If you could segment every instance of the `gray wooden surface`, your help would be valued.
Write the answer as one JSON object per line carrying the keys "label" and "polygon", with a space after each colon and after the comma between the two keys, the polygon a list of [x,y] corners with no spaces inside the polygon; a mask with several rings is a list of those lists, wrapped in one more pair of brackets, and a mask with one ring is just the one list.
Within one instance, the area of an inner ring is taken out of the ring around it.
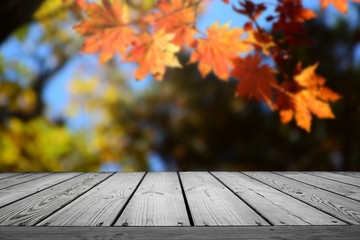
{"label": "gray wooden surface", "polygon": [[317,209],[286,194],[278,190],[264,184],[241,173],[237,172],[230,173],[228,172],[214,172],[213,174],[236,194],[259,212],[273,225],[344,225],[345,223]]}
{"label": "gray wooden surface", "polygon": [[23,174],[25,173],[10,172],[1,172],[0,175],[0,179],[2,179],[18,175]]}
{"label": "gray wooden surface", "polygon": [[208,240],[233,240],[246,239],[283,240],[287,239],[291,240],[298,239],[325,240],[358,240],[360,235],[360,227],[356,226],[268,226],[259,226],[255,227],[247,226],[241,227],[5,227],[0,227],[0,233],[1,239],[12,240],[26,239],[29,240],[51,239],[60,240],[91,240],[95,239],[118,240]]}
{"label": "gray wooden surface", "polygon": [[45,172],[43,173],[25,173],[17,175],[13,176],[15,177],[10,177],[3,179],[2,180],[0,183],[0,189],[4,189],[13,186],[35,179],[52,174],[52,173]]}
{"label": "gray wooden surface", "polygon": [[119,212],[125,205],[127,201],[135,190],[136,186],[141,180],[144,173],[116,173],[89,191],[80,198],[77,199],[42,221],[42,222],[37,225],[44,226],[64,226],[68,225],[79,226],[110,226],[116,218]]}
{"label": "gray wooden surface", "polygon": [[[342,239],[353,239],[360,234],[360,174],[356,172],[211,172],[109,173],[99,173],[0,173],[0,239],[41,238],[47,234],[59,239],[85,239],[99,236],[100,233],[111,238],[125,239],[135,233],[133,229],[138,229],[133,239],[163,239],[170,233],[177,234],[170,239],[217,239],[220,235],[224,239],[255,238],[277,238],[281,232],[288,238],[310,234],[318,239],[336,239],[342,234]],[[146,237],[147,231],[153,232],[152,236]],[[33,228],[25,228],[21,226],[37,226]],[[96,227],[103,227],[97,233]]]}
{"label": "gray wooden surface", "polygon": [[176,172],[163,172],[161,173],[147,173],[147,174],[115,224],[115,226],[189,226],[190,224],[184,199],[182,193],[178,176]]}

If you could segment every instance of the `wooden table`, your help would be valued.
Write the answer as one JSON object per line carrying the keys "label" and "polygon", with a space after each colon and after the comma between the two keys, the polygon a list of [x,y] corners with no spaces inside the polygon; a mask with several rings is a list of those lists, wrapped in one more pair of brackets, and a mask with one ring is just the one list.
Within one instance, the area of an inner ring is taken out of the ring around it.
{"label": "wooden table", "polygon": [[147,172],[119,173],[97,172],[67,172],[63,173],[0,173],[0,239],[158,239],[292,239],[296,238],[327,239],[360,239],[360,172]]}

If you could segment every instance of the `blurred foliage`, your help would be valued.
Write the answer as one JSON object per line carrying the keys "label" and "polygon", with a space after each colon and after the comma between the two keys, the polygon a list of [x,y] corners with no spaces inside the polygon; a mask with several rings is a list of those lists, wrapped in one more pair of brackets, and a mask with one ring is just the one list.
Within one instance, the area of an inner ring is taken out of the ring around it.
{"label": "blurred foliage", "polygon": [[[11,118],[8,122],[6,127],[1,128],[1,141],[0,148],[1,168],[5,168],[13,171],[26,169],[30,171],[37,171],[45,169],[48,171],[56,171],[63,168],[63,162],[65,160],[60,158],[70,151],[71,143],[71,136],[67,129],[63,126],[55,126],[51,124],[43,118],[35,118],[30,121],[24,122],[16,118]],[[36,159],[36,163],[34,166],[34,159]]]}
{"label": "blurred foliage", "polygon": [[[150,152],[159,154],[168,170],[316,170],[360,170],[360,131],[359,127],[360,117],[360,63],[354,54],[360,43],[360,27],[350,28],[348,23],[340,20],[332,27],[327,26],[322,17],[308,23],[309,35],[315,43],[309,47],[299,46],[296,50],[298,57],[308,65],[320,61],[319,73],[327,78],[330,87],[347,97],[333,105],[336,120],[315,120],[311,135],[295,127],[294,123],[282,125],[276,115],[262,103],[249,103],[240,98],[234,98],[236,81],[221,82],[212,75],[203,80],[194,65],[168,71],[162,83],[153,82],[144,90],[132,90],[125,70],[121,71],[116,59],[94,70],[90,63],[82,63],[69,82],[68,89],[69,99],[62,116],[48,117],[49,108],[44,101],[43,95],[49,83],[69,65],[74,63],[81,42],[70,26],[79,20],[81,14],[71,1],[65,4],[60,0],[48,0],[42,5],[35,14],[32,22],[19,27],[7,41],[18,41],[22,46],[31,45],[37,47],[22,50],[26,56],[20,59],[6,58],[0,52],[0,171],[97,171],[105,163],[118,162],[125,171],[149,170],[148,157]],[[79,116],[89,119],[89,124],[78,129],[69,129],[69,121]],[[151,1],[134,1],[134,14],[147,10]],[[33,28],[40,28],[40,37],[29,36]],[[189,55],[180,55],[182,63],[187,63]]]}

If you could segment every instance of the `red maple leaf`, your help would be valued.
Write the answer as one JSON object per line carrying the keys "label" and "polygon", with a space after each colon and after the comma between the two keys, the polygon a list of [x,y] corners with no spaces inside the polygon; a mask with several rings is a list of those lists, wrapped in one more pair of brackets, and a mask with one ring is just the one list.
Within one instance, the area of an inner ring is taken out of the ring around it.
{"label": "red maple leaf", "polygon": [[258,101],[262,98],[271,108],[272,106],[271,100],[272,98],[272,86],[277,84],[277,81],[274,76],[275,70],[265,64],[264,65],[260,65],[262,59],[257,53],[253,56],[249,55],[245,58],[239,58],[234,59],[234,68],[230,75],[241,81],[237,85],[236,92],[236,96],[247,97],[249,100],[254,99]]}

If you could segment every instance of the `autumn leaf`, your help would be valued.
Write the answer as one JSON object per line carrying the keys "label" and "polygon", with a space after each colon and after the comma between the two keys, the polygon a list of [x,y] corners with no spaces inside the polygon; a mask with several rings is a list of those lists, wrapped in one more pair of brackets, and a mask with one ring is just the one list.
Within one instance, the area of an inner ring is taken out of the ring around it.
{"label": "autumn leaf", "polygon": [[317,17],[316,13],[309,9],[307,9],[303,8],[301,0],[279,0],[282,4],[277,7],[275,11],[282,15],[281,18],[280,22],[287,18],[291,22],[303,22],[314,18]]}
{"label": "autumn leaf", "polygon": [[[326,82],[326,79],[315,73],[316,68],[318,67],[318,63],[315,64],[305,69],[295,76],[295,81],[301,86],[309,89],[316,90],[316,96],[320,99],[324,101],[335,101],[340,99],[341,97],[340,95],[334,92],[328,88],[324,86]],[[299,63],[298,68],[302,69],[301,68],[301,65]]]}
{"label": "autumn leaf", "polygon": [[[338,100],[341,96],[324,86],[326,80],[315,73],[316,65],[304,69],[300,67],[293,77],[281,72],[286,80],[279,86],[274,75],[276,71],[267,65],[261,65],[261,57],[257,54],[242,59],[239,55],[255,49],[272,58],[279,69],[286,69],[294,59],[292,53],[295,46],[309,43],[303,23],[317,16],[312,10],[303,8],[301,0],[278,0],[275,10],[276,15],[267,16],[266,20],[273,22],[273,32],[268,32],[255,21],[257,17],[265,11],[268,7],[263,3],[256,4],[249,0],[239,2],[240,8],[230,4],[236,12],[247,15],[251,20],[244,25],[245,30],[241,28],[229,29],[230,23],[220,26],[218,21],[208,28],[205,33],[198,31],[195,26],[197,6],[201,1],[185,0],[158,0],[154,11],[148,11],[145,16],[132,14],[132,21],[129,20],[129,8],[124,0],[102,0],[100,4],[96,3],[86,3],[86,0],[75,0],[80,8],[87,13],[88,19],[74,27],[81,35],[87,37],[81,53],[93,53],[100,52],[99,61],[104,63],[118,53],[124,62],[136,62],[139,66],[134,75],[137,80],[143,79],[147,74],[151,74],[160,82],[163,78],[167,67],[181,67],[175,53],[184,51],[183,46],[187,45],[193,49],[191,53],[189,63],[198,63],[199,71],[204,78],[212,71],[219,78],[226,82],[231,75],[239,80],[236,90],[236,96],[246,97],[251,100],[258,100],[262,99],[273,109],[278,110],[283,124],[295,118],[296,124],[305,130],[310,131],[312,115],[322,118],[335,118],[328,102]],[[345,13],[349,3],[345,0],[320,0],[323,8],[332,3],[336,8]],[[231,2],[223,0],[227,5]],[[135,33],[135,27],[139,33]]]}
{"label": "autumn leaf", "polygon": [[233,67],[233,59],[237,57],[239,53],[244,53],[252,50],[252,46],[239,38],[244,34],[244,30],[239,28],[228,30],[230,23],[228,23],[220,27],[218,21],[211,26],[211,27],[207,29],[207,38],[199,38],[197,43],[197,47],[191,54],[189,63],[193,63],[199,61],[198,68],[203,78],[213,69],[215,74],[221,79],[226,81],[228,79],[230,71],[229,72],[229,67]]}
{"label": "autumn leaf", "polygon": [[298,45],[302,45],[310,40],[306,38],[306,32],[303,26],[303,22],[315,18],[317,15],[311,10],[303,8],[301,0],[279,0],[279,4],[274,11],[278,13],[277,20],[273,24],[273,28],[274,32],[278,32],[283,35],[282,39],[279,39],[278,42],[282,42],[283,45],[286,40],[288,46],[288,52],[291,52],[294,47]]}
{"label": "autumn leaf", "polygon": [[161,12],[150,15],[145,18],[147,20],[153,25],[160,29],[165,29],[165,32],[174,34],[173,43],[181,47],[186,43],[189,47],[194,40],[194,35],[197,34],[197,30],[193,27],[196,20],[194,7],[191,1],[174,0],[170,1],[164,0],[159,0],[157,7]]}
{"label": "autumn leaf", "polygon": [[240,1],[238,1],[238,2],[240,6],[238,7],[237,8],[234,4],[232,7],[233,10],[238,13],[246,16],[251,20],[253,21],[257,19],[267,8],[265,4],[266,3],[261,3],[257,4],[250,0],[244,0],[244,2]]}
{"label": "autumn leaf", "polygon": [[173,67],[181,67],[181,66],[175,54],[180,50],[180,47],[171,42],[174,38],[174,34],[167,34],[163,28],[154,32],[151,36],[146,33],[142,34],[139,39],[135,42],[133,47],[130,51],[128,55],[123,61],[128,62],[134,61],[138,63],[139,67],[135,73],[135,78],[138,80],[143,79],[149,72],[154,76],[156,80],[161,81],[166,70],[166,66]]}
{"label": "autumn leaf", "polygon": [[276,46],[275,45],[275,44],[271,35],[265,32],[260,32],[259,30],[255,29],[256,30],[251,30],[247,31],[248,36],[246,40],[246,42],[252,44],[256,50],[261,50],[263,53],[264,54],[269,56],[271,54],[270,49]]}
{"label": "autumn leaf", "polygon": [[129,27],[127,24],[129,20],[128,13],[128,6],[117,0],[113,0],[112,4],[109,0],[102,0],[102,6],[96,3],[83,4],[82,7],[89,17],[90,19],[82,21],[83,22],[73,27],[77,32],[83,36],[89,36],[85,41],[81,53],[95,53],[101,51],[99,58],[100,64],[104,63],[113,57],[116,52],[122,57],[124,57],[129,46],[136,39],[135,30]]}
{"label": "autumn leaf", "polygon": [[[86,0],[75,0],[75,3],[81,8],[83,8],[86,4]],[[66,3],[70,0],[63,0],[63,3]]]}
{"label": "autumn leaf", "polygon": [[236,96],[247,97],[249,100],[254,99],[258,101],[262,98],[271,108],[272,106],[271,100],[272,98],[272,93],[271,86],[277,84],[277,80],[275,79],[274,74],[276,71],[267,65],[260,65],[262,58],[257,54],[253,55],[255,56],[250,55],[245,58],[239,57],[234,60],[234,68],[230,75],[241,81],[237,85],[236,92]]}
{"label": "autumn leaf", "polygon": [[303,70],[294,77],[295,82],[284,82],[282,86],[284,91],[279,93],[275,101],[275,105],[279,110],[280,117],[282,122],[285,123],[290,122],[294,116],[297,125],[310,133],[311,126],[312,114],[313,114],[320,118],[335,118],[335,117],[329,105],[329,101],[335,101],[341,98],[341,96],[324,86],[326,80],[315,73],[318,63]]}
{"label": "autumn leaf", "polygon": [[[348,0],[319,0],[321,3],[321,7],[322,9],[326,8],[331,2],[333,4],[335,8],[344,14],[347,14],[348,4]],[[360,2],[360,0],[351,0],[354,2]]]}

